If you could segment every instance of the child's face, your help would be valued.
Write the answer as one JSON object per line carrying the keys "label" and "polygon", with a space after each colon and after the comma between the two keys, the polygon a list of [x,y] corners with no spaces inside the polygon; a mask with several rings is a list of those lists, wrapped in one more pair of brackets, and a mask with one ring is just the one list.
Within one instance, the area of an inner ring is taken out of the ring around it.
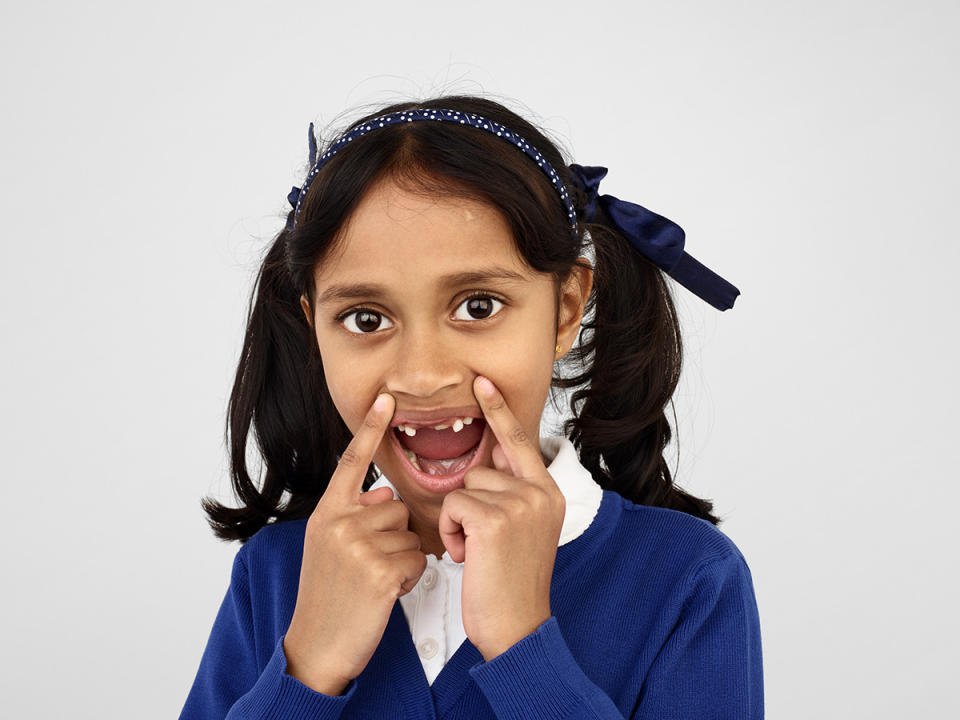
{"label": "child's face", "polygon": [[[564,286],[558,309],[553,277],[533,271],[516,252],[510,226],[492,206],[471,200],[423,197],[404,191],[389,180],[377,184],[364,196],[343,231],[342,239],[316,270],[317,307],[313,321],[330,394],[346,425],[355,434],[377,394],[387,392],[396,398],[396,417],[407,411],[470,407],[483,417],[472,388],[475,377],[482,374],[493,381],[530,438],[538,438],[541,415],[548,393],[558,342],[565,353],[574,341],[589,288],[589,272],[577,274]],[[387,435],[373,458],[409,507],[412,526],[435,527],[444,495],[424,488],[416,480]],[[513,277],[481,279],[455,278],[464,273],[511,273]],[[494,467],[490,453],[495,442],[486,442],[478,464]],[[348,295],[324,299],[333,289],[360,285]],[[474,293],[495,299],[465,303]],[[310,318],[310,308],[304,299],[304,310]]]}

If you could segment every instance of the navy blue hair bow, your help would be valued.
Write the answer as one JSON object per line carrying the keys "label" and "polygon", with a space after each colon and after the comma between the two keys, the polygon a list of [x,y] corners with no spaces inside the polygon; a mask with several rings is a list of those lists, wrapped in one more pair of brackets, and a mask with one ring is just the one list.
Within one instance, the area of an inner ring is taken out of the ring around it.
{"label": "navy blue hair bow", "polygon": [[678,282],[719,310],[731,309],[740,290],[702,264],[684,251],[685,234],[682,228],[672,221],[637,204],[619,199],[611,195],[598,195],[599,182],[608,172],[607,168],[596,166],[582,166],[572,163],[569,168],[580,187],[586,191],[585,220],[592,223],[598,206],[602,209],[613,227],[625,237],[633,247],[647,257]]}

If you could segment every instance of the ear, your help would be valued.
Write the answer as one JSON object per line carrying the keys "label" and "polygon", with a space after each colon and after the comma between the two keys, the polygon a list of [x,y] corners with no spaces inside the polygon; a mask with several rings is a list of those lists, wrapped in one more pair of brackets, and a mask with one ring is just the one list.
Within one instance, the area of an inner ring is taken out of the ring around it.
{"label": "ear", "polygon": [[300,295],[300,303],[306,319],[307,324],[311,327],[313,327],[313,319],[309,302],[305,295]]}
{"label": "ear", "polygon": [[558,316],[557,342],[561,348],[561,352],[558,358],[564,356],[572,346],[578,333],[583,316],[585,306],[591,291],[593,279],[593,270],[579,265],[574,265],[569,276],[562,286],[560,292]]}

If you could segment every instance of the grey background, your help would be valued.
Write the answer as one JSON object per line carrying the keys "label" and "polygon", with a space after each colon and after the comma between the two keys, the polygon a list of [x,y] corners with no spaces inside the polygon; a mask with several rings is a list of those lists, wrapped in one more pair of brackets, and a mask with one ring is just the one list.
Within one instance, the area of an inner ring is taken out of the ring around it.
{"label": "grey background", "polygon": [[193,679],[238,546],[215,541],[198,503],[205,493],[229,499],[222,421],[239,351],[246,300],[260,253],[282,224],[287,192],[305,173],[307,124],[341,124],[343,110],[441,91],[479,92],[511,100],[562,142],[577,162],[610,167],[603,191],[643,204],[683,225],[690,253],[743,290],[734,310],[721,314],[676,285],[686,336],[686,367],[676,399],[680,446],[670,446],[680,485],[712,500],[752,568],[762,624],[767,715],[772,718],[942,718],[960,710],[955,691],[958,634],[956,416],[957,310],[958,5],[950,2],[674,2],[517,4],[399,3],[4,3],[0,24],[2,95],[0,313],[3,481],[0,704],[6,717],[176,717]]}

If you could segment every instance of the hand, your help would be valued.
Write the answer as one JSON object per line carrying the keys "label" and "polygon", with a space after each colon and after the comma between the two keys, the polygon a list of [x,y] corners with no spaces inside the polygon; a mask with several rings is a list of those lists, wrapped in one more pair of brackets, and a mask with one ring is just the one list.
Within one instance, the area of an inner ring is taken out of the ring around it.
{"label": "hand", "polygon": [[397,598],[412,590],[428,564],[417,535],[408,529],[409,512],[402,500],[395,500],[389,486],[362,493],[362,483],[371,460],[384,437],[396,405],[391,395],[382,394],[369,410],[361,427],[345,449],[326,489],[307,522],[297,600],[293,616],[284,639],[284,650],[288,660],[288,673],[315,690],[332,695],[340,694],[352,678],[363,671],[379,644]]}
{"label": "hand", "polygon": [[495,469],[476,465],[464,475],[464,487],[447,493],[442,504],[438,526],[440,536],[453,561],[464,563],[461,599],[464,630],[471,641],[488,661],[505,651],[551,617],[550,589],[554,564],[565,511],[565,498],[543,464],[536,438],[530,438],[508,407],[502,395],[486,378],[478,377],[474,382],[474,391],[486,420],[498,442],[492,452]]}

